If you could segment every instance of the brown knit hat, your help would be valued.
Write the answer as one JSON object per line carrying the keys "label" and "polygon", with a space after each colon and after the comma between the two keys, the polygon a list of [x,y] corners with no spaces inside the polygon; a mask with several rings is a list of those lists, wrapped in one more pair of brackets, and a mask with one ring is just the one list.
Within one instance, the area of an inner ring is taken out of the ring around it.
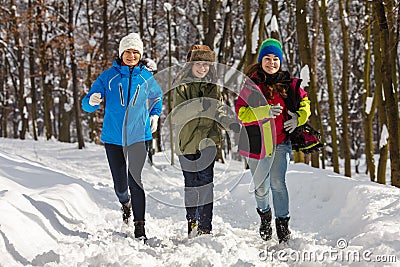
{"label": "brown knit hat", "polygon": [[200,61],[202,61],[215,62],[216,58],[215,52],[210,49],[211,48],[206,45],[202,45],[197,44],[193,45],[192,45],[187,55],[187,62]]}

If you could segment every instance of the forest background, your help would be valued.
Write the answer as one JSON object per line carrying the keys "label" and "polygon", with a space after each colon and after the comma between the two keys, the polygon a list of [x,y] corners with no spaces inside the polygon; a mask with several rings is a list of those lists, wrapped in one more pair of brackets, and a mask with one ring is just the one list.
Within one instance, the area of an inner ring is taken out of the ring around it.
{"label": "forest background", "polygon": [[[283,65],[293,76],[299,76],[303,70],[310,76],[307,88],[312,104],[311,126],[321,132],[324,149],[319,153],[313,153],[310,159],[296,152],[295,161],[309,161],[313,167],[320,168],[332,167],[335,172],[351,176],[353,166],[357,171],[359,159],[365,156],[367,168],[371,181],[400,187],[400,156],[399,101],[400,55],[399,51],[400,17],[400,4],[398,0],[376,1],[351,1],[301,0],[295,1],[235,0],[172,1],[150,0],[89,0],[0,0],[0,15],[3,19],[0,25],[0,137],[26,139],[56,139],[63,142],[77,142],[79,150],[88,142],[99,142],[103,111],[90,114],[81,111],[80,101],[100,73],[111,66],[112,60],[116,57],[120,38],[131,32],[139,32],[144,42],[144,58],[156,65],[155,72],[184,63],[188,49],[194,42],[209,45],[217,53],[217,62],[244,72],[247,67],[256,61],[258,48],[265,38],[274,37],[282,41],[284,54]],[[159,130],[154,136],[157,141],[156,151],[163,150]],[[234,95],[225,94],[225,101],[233,107]],[[339,170],[339,159],[344,161],[344,170]],[[390,174],[386,174],[386,164],[390,164]],[[165,101],[166,105],[170,99],[166,94]]]}

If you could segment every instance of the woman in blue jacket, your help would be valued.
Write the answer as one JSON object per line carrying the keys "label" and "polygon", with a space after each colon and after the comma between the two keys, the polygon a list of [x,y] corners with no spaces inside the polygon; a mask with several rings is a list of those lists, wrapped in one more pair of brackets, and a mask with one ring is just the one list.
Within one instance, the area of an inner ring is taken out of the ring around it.
{"label": "woman in blue jacket", "polygon": [[[82,100],[82,109],[87,112],[93,112],[100,108],[100,103],[105,100],[105,111],[101,139],[105,146],[106,153],[114,184],[114,189],[119,201],[122,205],[123,221],[128,224],[132,209],[135,228],[135,237],[145,239],[145,196],[141,178],[142,171],[146,157],[145,141],[152,139],[152,132],[156,132],[158,121],[162,107],[162,90],[152,75],[140,60],[143,53],[143,43],[139,35],[134,32],[121,39],[119,46],[119,57],[113,63],[112,67],[102,72],[93,84],[89,92]],[[125,170],[128,161],[129,173]]]}

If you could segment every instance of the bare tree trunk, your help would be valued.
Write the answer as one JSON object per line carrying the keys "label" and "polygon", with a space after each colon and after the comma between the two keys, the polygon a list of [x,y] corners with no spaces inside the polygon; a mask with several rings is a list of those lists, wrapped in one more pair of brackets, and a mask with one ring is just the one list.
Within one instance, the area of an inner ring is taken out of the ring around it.
{"label": "bare tree trunk", "polygon": [[106,69],[108,66],[108,53],[109,55],[108,46],[108,2],[107,0],[103,0],[103,14],[102,18],[103,20],[103,24],[102,29],[103,27],[102,50],[102,57],[103,55],[102,62],[102,69]]}
{"label": "bare tree trunk", "polygon": [[21,40],[21,36],[19,30],[19,24],[23,22],[19,21],[16,15],[16,7],[14,6],[14,1],[11,1],[10,5],[15,7],[15,8],[10,8],[11,11],[10,22],[13,34],[16,59],[15,65],[16,65],[18,72],[18,87],[16,96],[17,104],[20,116],[20,124],[18,128],[19,132],[19,139],[25,139],[25,135],[28,123],[28,112],[26,108],[25,95],[24,96],[25,86],[24,59],[23,54],[24,54],[23,47],[23,41]]}
{"label": "bare tree trunk", "polygon": [[34,46],[33,27],[35,26],[33,22],[32,24],[33,17],[32,12],[33,14],[33,10],[32,1],[30,0],[28,2],[28,15],[31,20],[29,23],[29,30],[28,34],[29,38],[29,72],[30,76],[31,94],[32,103],[31,104],[31,110],[32,128],[33,136],[35,141],[39,140],[38,139],[37,132],[37,92],[35,78],[36,74],[35,73],[35,63]]}
{"label": "bare tree trunk", "polygon": [[[224,23],[221,41],[219,46],[218,55],[218,62],[222,64],[226,64],[227,62],[227,55],[229,54],[228,50],[230,49],[226,47],[226,46],[228,38],[231,33],[230,28],[231,30],[232,12],[226,12],[225,14]],[[227,0],[227,4],[226,5],[229,9],[230,11],[232,7],[232,3],[231,0]]]}
{"label": "bare tree trunk", "polygon": [[144,10],[145,1],[144,0],[140,0],[139,13],[139,32],[142,39],[144,36],[144,17],[147,17]]}
{"label": "bare tree trunk", "polygon": [[329,113],[330,117],[329,122],[330,122],[331,134],[330,132],[332,143],[331,142],[332,149],[332,155],[331,155],[333,167],[334,172],[340,173],[339,167],[338,152],[338,145],[337,136],[336,121],[335,100],[334,93],[331,62],[330,43],[330,29],[329,25],[327,12],[326,7],[326,0],[321,0],[321,12],[322,22],[324,37],[324,45],[326,64],[325,63],[326,69],[326,75],[328,90]]}
{"label": "bare tree trunk", "polygon": [[[90,89],[92,84],[92,71],[93,63],[94,49],[89,43],[89,61],[87,67],[87,72],[86,85],[88,89]],[[90,41],[93,37],[92,23],[92,19],[90,14],[91,8],[90,4],[91,2],[90,0],[86,0],[86,16],[88,28],[88,37]],[[89,136],[91,141],[93,142],[97,141],[96,140],[95,119],[95,115],[97,111],[95,112],[90,113],[89,118],[89,127],[90,131]],[[126,9],[125,1],[126,0],[123,1],[124,7],[124,12],[126,12],[125,7]],[[126,24],[128,23],[126,17]],[[126,31],[128,32],[128,28]]]}
{"label": "bare tree trunk", "polygon": [[216,14],[218,7],[217,0],[207,0],[209,1],[204,1],[208,3],[207,16],[205,32],[205,37],[204,44],[209,46],[213,51],[214,47],[214,43],[216,34]]}
{"label": "bare tree trunk", "polygon": [[[175,47],[173,56],[179,61],[180,47],[181,46],[180,43],[179,27],[178,23],[174,23],[174,25],[172,25],[174,36],[173,40],[174,46]],[[179,21],[178,14],[177,12],[173,12],[173,17],[175,22]],[[174,7],[176,4],[176,0],[174,0]]]}
{"label": "bare tree trunk", "polygon": [[39,0],[37,7],[37,14],[38,36],[39,58],[40,65],[41,79],[41,83],[43,95],[44,115],[44,120],[46,132],[46,137],[48,141],[52,137],[53,133],[52,134],[51,114],[52,100],[51,102],[52,91],[51,87],[46,83],[47,70],[46,55],[46,46],[43,37],[43,28],[42,30],[43,24],[42,6],[41,0]]}
{"label": "bare tree trunk", "polygon": [[[365,6],[365,16],[366,20],[365,25],[365,39],[364,41],[366,49],[365,48],[364,67],[364,87],[363,102],[364,104],[363,121],[365,140],[365,150],[367,170],[369,172],[370,180],[375,182],[375,165],[374,158],[373,137],[373,133],[372,124],[376,108],[377,102],[377,95],[376,91],[372,98],[371,95],[370,83],[371,59],[371,20],[371,3],[366,1]],[[373,102],[368,105],[367,100]]]}
{"label": "bare tree trunk", "polygon": [[[170,15],[170,11],[168,9],[167,12],[167,20],[168,40],[168,59],[169,65],[168,84],[168,88],[172,87],[171,73],[172,61],[172,54],[171,56],[172,50],[172,44]],[[171,156],[171,165],[174,165],[174,144],[175,146],[173,131],[173,127],[172,122],[169,115],[169,119],[168,124],[169,122],[170,136]],[[173,104],[172,97],[172,90],[168,90],[168,114],[170,114],[172,110],[172,102]]]}
{"label": "bare tree trunk", "polygon": [[[318,73],[318,42],[320,30],[320,13],[318,1],[314,0],[313,15],[314,21],[314,25],[313,30],[314,34],[312,36],[311,59],[312,59],[311,64],[311,68],[314,78],[312,81],[315,83],[310,87],[315,88],[314,90],[315,94],[317,94],[317,90],[318,86],[317,87]],[[322,138],[321,142],[325,144],[324,130],[322,126],[322,116],[315,116],[319,131],[320,131]],[[311,155],[312,165],[315,167],[319,167],[319,153],[314,153]],[[321,114],[320,104],[315,95],[315,104],[316,114]],[[325,169],[325,148],[322,151],[322,161],[321,159],[322,168]]]}
{"label": "bare tree trunk", "polygon": [[[123,14],[125,25],[125,34],[128,35],[129,33],[129,28],[128,17],[128,13],[127,9],[126,0],[122,0],[122,4]],[[86,3],[87,9],[89,9],[89,1],[87,0]],[[89,18],[89,12],[85,12],[87,13],[87,17]],[[90,24],[90,21],[88,21],[88,24]],[[89,31],[90,33],[90,30]],[[90,34],[89,35],[90,37]]]}
{"label": "bare tree trunk", "polygon": [[[391,56],[390,55],[392,70],[392,82],[395,89],[395,102],[398,103],[398,86],[396,72],[396,62],[397,48],[399,40],[397,39],[396,41],[396,37],[399,38],[396,35],[395,20],[395,15],[394,13],[396,9],[395,6],[394,0],[387,0],[389,1],[385,1],[386,5],[387,15],[387,20],[389,29],[389,52]],[[400,3],[399,3],[397,8],[398,9],[400,9]]]}
{"label": "bare tree trunk", "polygon": [[[302,66],[307,65],[311,69],[310,76],[309,97],[311,101],[311,114],[310,121],[311,125],[317,129],[320,127],[316,127],[318,123],[315,112],[316,108],[317,99],[316,94],[316,85],[315,76],[311,68],[312,67],[311,56],[311,50],[310,43],[308,37],[308,28],[306,20],[307,14],[306,0],[298,0],[296,6],[296,26],[300,57]],[[319,166],[319,159],[317,153],[313,153],[312,160],[312,166],[318,168]]]}
{"label": "bare tree trunk", "polygon": [[345,176],[351,177],[351,156],[349,134],[349,121],[348,95],[349,87],[349,39],[348,26],[346,22],[348,14],[349,9],[343,6],[343,0],[339,0],[340,19],[343,37],[342,36],[343,46],[343,51],[342,60],[343,58],[342,67],[342,74],[341,95],[342,117],[342,145],[343,153],[345,164],[345,168],[344,172]]}
{"label": "bare tree trunk", "polygon": [[[295,62],[294,57],[294,53],[296,44],[293,37],[290,37],[290,38],[287,43],[288,47],[288,51],[286,51],[286,53],[288,60],[288,69],[290,73],[293,73],[294,71]],[[295,30],[295,26],[295,22],[293,13],[295,8],[295,4],[290,4],[292,3],[287,2],[289,17],[289,22],[287,25],[287,31],[290,36]]]}
{"label": "bare tree trunk", "polygon": [[[64,34],[60,38],[56,45],[56,49],[58,50],[58,58],[59,80],[59,92],[58,115],[58,129],[56,128],[56,124],[53,128],[58,130],[58,132],[55,136],[56,138],[58,135],[58,140],[62,142],[71,142],[71,133],[70,129],[71,119],[72,110],[66,110],[65,107],[68,101],[68,96],[67,91],[68,87],[67,66],[67,51],[66,44],[68,44],[68,37]],[[58,17],[60,32],[67,33],[67,24],[64,18],[69,15],[65,13],[68,11],[64,3],[61,1],[59,8],[60,17]]]}
{"label": "bare tree trunk", "polygon": [[68,15],[68,34],[69,44],[70,60],[72,76],[72,84],[74,104],[73,106],[75,114],[75,123],[78,141],[78,148],[81,149],[85,146],[82,132],[82,128],[80,116],[80,104],[79,93],[77,88],[78,84],[77,75],[77,68],[75,56],[74,39],[74,24],[73,20],[74,6],[73,0],[68,0],[68,6],[69,10]]}
{"label": "bare tree trunk", "polygon": [[[379,125],[379,129],[383,129],[387,124],[387,118],[385,108],[386,103],[383,98],[382,89],[383,91],[381,70],[382,66],[381,45],[379,33],[379,28],[376,12],[373,12],[374,16],[373,25],[373,37],[374,41],[373,46],[373,52],[375,61],[374,68],[374,74],[376,87],[375,88],[374,97],[376,99],[378,110]],[[377,178],[377,182],[384,184],[386,183],[386,170],[388,155],[388,144],[383,145],[378,142],[379,152],[380,155],[378,163]],[[379,137],[381,133],[378,134],[378,139],[380,139]]]}
{"label": "bare tree trunk", "polygon": [[152,15],[151,28],[155,30],[154,31],[152,34],[150,31],[150,45],[151,53],[150,57],[155,60],[158,56],[156,49],[155,50],[156,45],[157,27],[157,21],[158,17],[157,8],[157,0],[153,0],[152,3]]}
{"label": "bare tree trunk", "polygon": [[245,32],[245,36],[246,36],[245,40],[246,50],[244,58],[244,70],[254,62],[251,61],[252,43],[252,36],[251,15],[251,0],[245,0],[243,1],[244,9],[244,14]]}
{"label": "bare tree trunk", "polygon": [[382,64],[383,86],[385,95],[385,99],[387,103],[386,107],[386,111],[388,118],[389,143],[391,166],[391,184],[397,187],[400,187],[400,161],[399,148],[400,150],[399,141],[399,117],[398,104],[395,100],[395,95],[393,91],[392,74],[390,43],[389,44],[390,37],[384,6],[382,2],[383,1],[373,0],[374,10],[376,12],[379,23],[380,31],[380,36],[382,56],[382,60],[386,64]]}
{"label": "bare tree trunk", "polygon": [[5,62],[5,56],[2,51],[1,49],[0,51],[0,92],[3,97],[0,100],[0,137],[7,137],[7,113],[8,115],[7,105],[8,101],[7,100],[7,93],[5,90],[5,84],[6,78],[4,62]]}
{"label": "bare tree trunk", "polygon": [[[263,0],[259,0],[258,2],[259,10],[258,8],[259,25],[258,38],[258,42],[257,51],[264,39],[264,33],[266,29],[264,21],[265,21],[266,11],[267,5],[267,1]],[[278,41],[279,39],[279,32],[274,33],[273,31],[271,34],[272,39],[273,38],[276,38]],[[276,15],[276,19],[278,19],[278,15]],[[276,34],[276,37],[274,37],[274,34]],[[257,55],[258,54],[254,55],[257,56]]]}

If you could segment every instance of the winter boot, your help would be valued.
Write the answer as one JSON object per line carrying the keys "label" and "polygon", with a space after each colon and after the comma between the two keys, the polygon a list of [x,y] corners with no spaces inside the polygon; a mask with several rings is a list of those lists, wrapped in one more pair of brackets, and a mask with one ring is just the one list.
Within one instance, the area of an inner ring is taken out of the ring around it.
{"label": "winter boot", "polygon": [[193,234],[197,234],[195,232],[197,231],[197,227],[198,227],[197,221],[188,220],[187,225],[188,223],[188,235],[189,237],[193,235]]}
{"label": "winter boot", "polygon": [[277,218],[275,219],[277,234],[279,242],[279,243],[283,242],[287,242],[290,238],[290,235],[291,233],[288,227],[288,224],[290,217],[285,217],[287,218]]}
{"label": "winter boot", "polygon": [[147,238],[145,234],[145,222],[143,221],[135,221],[134,224],[135,228],[134,232],[135,238],[137,238],[147,240]]}
{"label": "winter boot", "polygon": [[122,205],[121,209],[122,213],[123,221],[126,225],[127,223],[128,225],[129,219],[131,216],[131,202],[130,199],[127,203],[123,204]]}
{"label": "winter boot", "polygon": [[260,216],[261,220],[261,222],[259,230],[261,238],[266,241],[271,239],[272,235],[272,231],[271,222],[272,218],[271,209],[264,213],[262,212],[257,208],[256,210]]}

